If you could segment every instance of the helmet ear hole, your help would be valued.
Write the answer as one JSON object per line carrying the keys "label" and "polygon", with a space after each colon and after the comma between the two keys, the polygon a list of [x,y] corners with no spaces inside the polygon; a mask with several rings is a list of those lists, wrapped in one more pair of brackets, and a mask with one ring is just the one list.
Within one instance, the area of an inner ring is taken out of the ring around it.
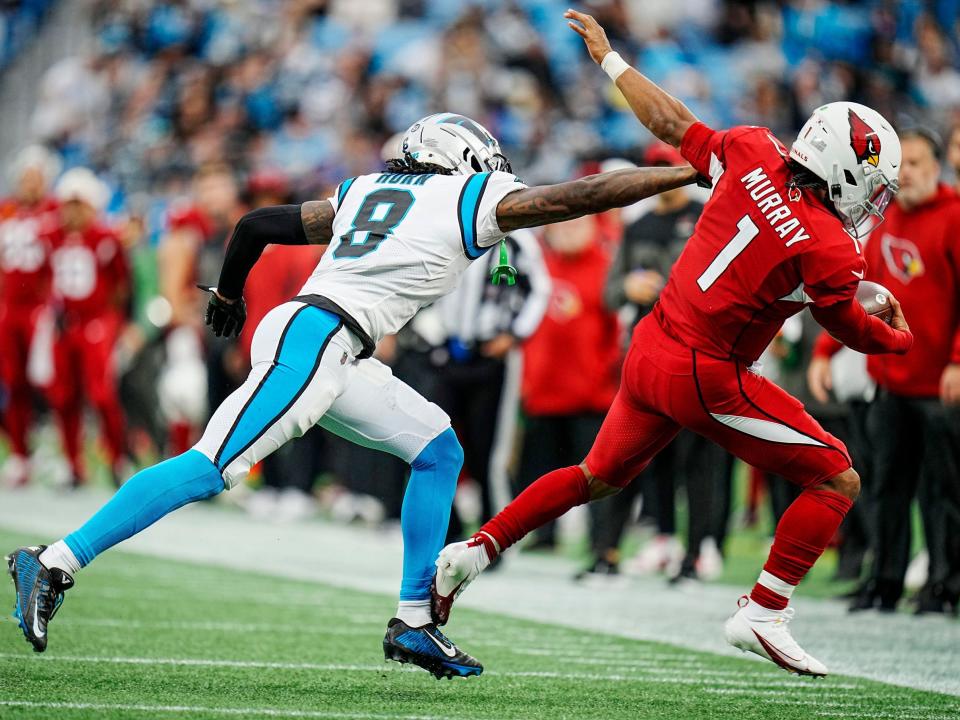
{"label": "helmet ear hole", "polygon": [[845,180],[849,185],[856,186],[856,181],[851,171],[845,168],[844,172]]}
{"label": "helmet ear hole", "polygon": [[476,156],[471,156],[470,161],[471,167],[477,172],[479,173],[483,171],[483,169],[479,161]]}

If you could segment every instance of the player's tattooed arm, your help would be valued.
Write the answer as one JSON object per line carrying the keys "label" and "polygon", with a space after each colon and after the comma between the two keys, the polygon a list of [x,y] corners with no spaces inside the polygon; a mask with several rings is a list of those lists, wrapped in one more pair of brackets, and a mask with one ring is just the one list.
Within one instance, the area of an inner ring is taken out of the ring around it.
{"label": "player's tattooed arm", "polygon": [[309,244],[329,244],[332,238],[335,211],[331,203],[326,200],[316,200],[303,203],[301,207],[301,218],[306,239]]}
{"label": "player's tattooed arm", "polygon": [[592,59],[606,71],[616,77],[616,84],[628,102],[637,119],[658,138],[678,148],[687,129],[697,121],[696,117],[682,102],[665,91],[635,69],[629,66],[617,55],[611,55],[604,65],[604,59],[613,52],[602,26],[590,15],[569,9],[564,15],[568,20],[569,27],[583,38]]}
{"label": "player's tattooed arm", "polygon": [[531,187],[513,192],[505,196],[497,205],[497,222],[501,231],[508,232],[521,228],[534,227],[567,220],[619,207],[625,207],[652,195],[694,183],[699,176],[691,166],[625,169],[586,177],[578,180],[552,185]]}

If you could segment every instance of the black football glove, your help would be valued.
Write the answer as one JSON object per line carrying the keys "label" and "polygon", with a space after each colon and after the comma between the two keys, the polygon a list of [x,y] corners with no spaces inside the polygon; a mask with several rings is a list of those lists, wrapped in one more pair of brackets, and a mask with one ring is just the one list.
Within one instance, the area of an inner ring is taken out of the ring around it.
{"label": "black football glove", "polygon": [[231,303],[225,302],[214,292],[215,287],[197,284],[198,288],[210,293],[210,297],[205,314],[205,322],[217,337],[239,336],[246,319],[246,312],[245,303],[242,297]]}

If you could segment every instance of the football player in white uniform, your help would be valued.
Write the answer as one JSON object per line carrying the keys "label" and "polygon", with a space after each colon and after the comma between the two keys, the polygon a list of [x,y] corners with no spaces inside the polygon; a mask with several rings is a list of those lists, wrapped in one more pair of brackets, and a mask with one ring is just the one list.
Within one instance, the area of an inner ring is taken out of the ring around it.
{"label": "football player in white uniform", "polygon": [[543,225],[631,204],[651,195],[696,181],[693,168],[653,168],[622,170],[549,186],[527,187],[514,175],[496,140],[479,124],[463,116],[445,113],[428,116],[411,126],[403,138],[401,156],[389,162],[387,171],[344,180],[330,199],[254,210],[239,220],[227,249],[219,283],[211,291],[206,320],[217,335],[237,334],[245,319],[242,291],[246,276],[268,243],[330,245],[298,297],[273,309],[258,326],[251,350],[252,369],[246,381],[214,413],[202,438],[192,450],[136,474],[82,527],[49,547],[18,548],[7,559],[17,590],[16,613],[25,636],[38,652],[47,646],[47,626],[73,582],[73,575],[100,553],[185,504],[210,497],[241,482],[254,464],[316,423],[352,441],[399,456],[412,465],[401,518],[404,547],[403,578],[397,615],[390,621],[383,643],[386,658],[416,664],[440,677],[479,675],[483,667],[441,634],[430,613],[432,566],[443,543],[463,454],[445,412],[393,377],[390,369],[371,357],[376,342],[398,330],[420,309],[447,293],[467,266],[515,229]]}

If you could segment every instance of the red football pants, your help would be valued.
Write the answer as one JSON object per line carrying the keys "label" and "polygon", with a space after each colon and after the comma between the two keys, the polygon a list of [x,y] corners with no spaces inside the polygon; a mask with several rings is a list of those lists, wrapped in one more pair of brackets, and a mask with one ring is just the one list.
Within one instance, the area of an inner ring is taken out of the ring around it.
{"label": "red football pants", "polygon": [[[813,489],[852,467],[844,445],[820,427],[796,399],[736,361],[716,358],[697,352],[667,335],[652,315],[639,323],[623,370],[621,388],[584,463],[594,478],[610,486],[625,487],[684,426],[706,437],[757,468],[783,476],[807,489],[788,509],[779,523],[765,571],[790,587],[798,583],[821,554],[851,505],[851,500],[833,491]],[[513,544],[530,531],[591,498],[590,484],[579,466],[558,469],[541,477],[481,528],[475,539],[484,544],[491,557]],[[772,610],[785,608],[790,596],[779,583],[770,589],[758,583],[750,597]]]}
{"label": "red football pants", "polygon": [[103,438],[111,463],[115,464],[125,453],[124,420],[118,397],[112,354],[123,320],[118,313],[105,313],[94,318],[69,323],[56,339],[54,345],[54,381],[48,390],[50,403],[57,415],[65,452],[75,474],[83,476],[81,429],[84,400],[88,400],[100,416]]}
{"label": "red football pants", "polygon": [[776,473],[805,488],[817,486],[852,467],[845,446],[817,423],[798,400],[736,361],[715,358],[689,348],[668,335],[651,315],[638,324],[624,367],[621,386],[585,463],[595,478],[619,488],[627,485],[684,426],[710,439],[749,464],[767,472]]}
{"label": "red football pants", "polygon": [[2,338],[2,352],[0,352],[0,380],[7,392],[7,402],[3,414],[3,424],[9,436],[13,453],[24,456],[28,455],[27,438],[32,412],[32,399],[30,386],[27,377],[27,368],[30,349],[37,318],[41,308],[8,306],[0,310],[0,338]]}

